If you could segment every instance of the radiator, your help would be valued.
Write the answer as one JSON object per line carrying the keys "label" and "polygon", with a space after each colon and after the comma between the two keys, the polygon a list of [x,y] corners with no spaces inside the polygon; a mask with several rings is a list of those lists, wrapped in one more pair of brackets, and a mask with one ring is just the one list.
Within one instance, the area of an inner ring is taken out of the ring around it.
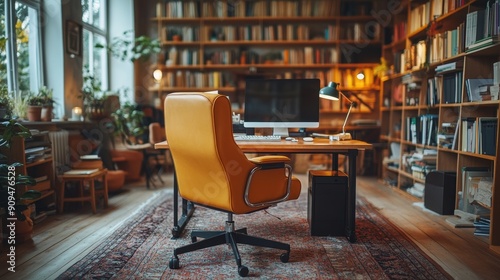
{"label": "radiator", "polygon": [[54,170],[56,175],[61,174],[66,169],[67,169],[70,163],[69,140],[69,132],[66,130],[62,130],[58,131],[53,131],[49,132],[49,137],[52,144],[52,152],[53,164]]}

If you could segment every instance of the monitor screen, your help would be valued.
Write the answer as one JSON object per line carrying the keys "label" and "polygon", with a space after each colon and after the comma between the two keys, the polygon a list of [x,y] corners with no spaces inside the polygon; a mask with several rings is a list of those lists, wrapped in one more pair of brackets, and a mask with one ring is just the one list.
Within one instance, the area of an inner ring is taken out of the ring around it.
{"label": "monitor screen", "polygon": [[274,135],[288,135],[288,128],[298,128],[319,127],[319,97],[320,83],[319,79],[246,79],[244,122],[244,127],[261,128],[274,128]]}

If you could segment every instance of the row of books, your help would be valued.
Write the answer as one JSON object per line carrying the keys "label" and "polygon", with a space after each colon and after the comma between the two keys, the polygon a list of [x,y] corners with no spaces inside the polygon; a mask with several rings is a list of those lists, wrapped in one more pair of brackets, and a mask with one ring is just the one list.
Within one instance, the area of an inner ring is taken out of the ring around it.
{"label": "row of books", "polygon": [[211,17],[240,17],[263,16],[330,16],[335,14],[336,3],[334,1],[316,0],[297,0],[293,1],[285,0],[263,0],[238,2],[230,1],[179,1],[167,1],[164,3],[158,3],[156,7],[156,17],[184,18]]}
{"label": "row of books", "polygon": [[428,3],[424,3],[415,7],[411,9],[409,17],[410,17],[410,19],[408,23],[409,27],[409,32],[411,33],[428,24],[430,18],[431,8],[430,1],[426,2]]}
{"label": "row of books", "polygon": [[438,147],[446,148],[449,149],[456,150],[457,144],[458,123],[456,122],[442,122],[437,136]]}
{"label": "row of books", "polygon": [[160,87],[207,87],[216,88],[220,87],[235,86],[231,84],[233,80],[230,75],[231,73],[217,71],[205,72],[183,71],[178,71],[174,72],[167,72],[163,77],[160,83]]}
{"label": "row of books", "polygon": [[494,1],[487,1],[484,9],[473,11],[467,14],[466,19],[465,47],[470,51],[492,44],[498,41],[498,36],[500,33],[500,2],[496,0]]}
{"label": "row of books", "polygon": [[433,15],[440,16],[448,13],[464,5],[469,1],[466,0],[433,0],[432,3],[432,7]]}
{"label": "row of books", "polygon": [[496,141],[491,139],[497,139],[498,121],[497,117],[468,117],[461,119],[461,150],[467,152],[489,155],[496,155]]}
{"label": "row of books", "polygon": [[455,28],[438,34],[431,37],[430,40],[429,57],[430,63],[436,63],[445,59],[457,56],[459,54],[465,52],[464,38],[465,28],[465,24],[461,23]]}
{"label": "row of books", "polygon": [[438,119],[438,115],[434,114],[424,114],[424,115],[409,117],[406,118],[406,140],[411,142],[415,144],[421,144],[429,146],[437,146],[437,135]]}
{"label": "row of books", "polygon": [[411,45],[410,48],[405,49],[394,54],[394,69],[395,73],[403,73],[409,70],[416,70],[423,69],[427,62],[427,45],[424,39],[416,43]]}

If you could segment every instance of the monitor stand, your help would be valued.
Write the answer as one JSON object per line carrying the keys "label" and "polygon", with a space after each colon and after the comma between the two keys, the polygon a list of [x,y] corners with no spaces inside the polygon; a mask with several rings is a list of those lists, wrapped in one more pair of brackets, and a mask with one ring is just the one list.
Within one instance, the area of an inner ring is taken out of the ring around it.
{"label": "monitor stand", "polygon": [[288,130],[288,128],[284,127],[274,127],[273,130],[273,135],[281,136],[286,137],[290,136],[289,135]]}

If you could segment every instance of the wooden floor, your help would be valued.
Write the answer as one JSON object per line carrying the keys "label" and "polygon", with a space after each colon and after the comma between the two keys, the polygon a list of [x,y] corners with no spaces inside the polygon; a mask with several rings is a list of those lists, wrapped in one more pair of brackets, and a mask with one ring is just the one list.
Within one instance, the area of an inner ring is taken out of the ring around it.
{"label": "wooden floor", "polygon": [[[157,189],[147,190],[143,183],[127,186],[125,192],[111,196],[110,205],[107,209],[99,209],[98,214],[92,215],[89,208],[53,216],[36,226],[32,242],[16,247],[16,261],[15,274],[6,270],[7,252],[4,245],[0,259],[0,279],[53,279],[89,252],[118,227],[135,211],[159,193],[160,185]],[[414,206],[412,200],[382,184],[376,178],[368,177],[358,177],[358,195],[364,197],[386,216],[438,263],[456,279],[499,279],[500,269],[500,255],[489,249],[485,239],[474,237],[471,229],[454,229],[445,220],[446,216],[441,216],[425,211],[420,207]],[[163,178],[168,188],[172,187],[172,176],[167,175]],[[303,185],[307,187],[307,179],[305,175],[300,175]]]}

